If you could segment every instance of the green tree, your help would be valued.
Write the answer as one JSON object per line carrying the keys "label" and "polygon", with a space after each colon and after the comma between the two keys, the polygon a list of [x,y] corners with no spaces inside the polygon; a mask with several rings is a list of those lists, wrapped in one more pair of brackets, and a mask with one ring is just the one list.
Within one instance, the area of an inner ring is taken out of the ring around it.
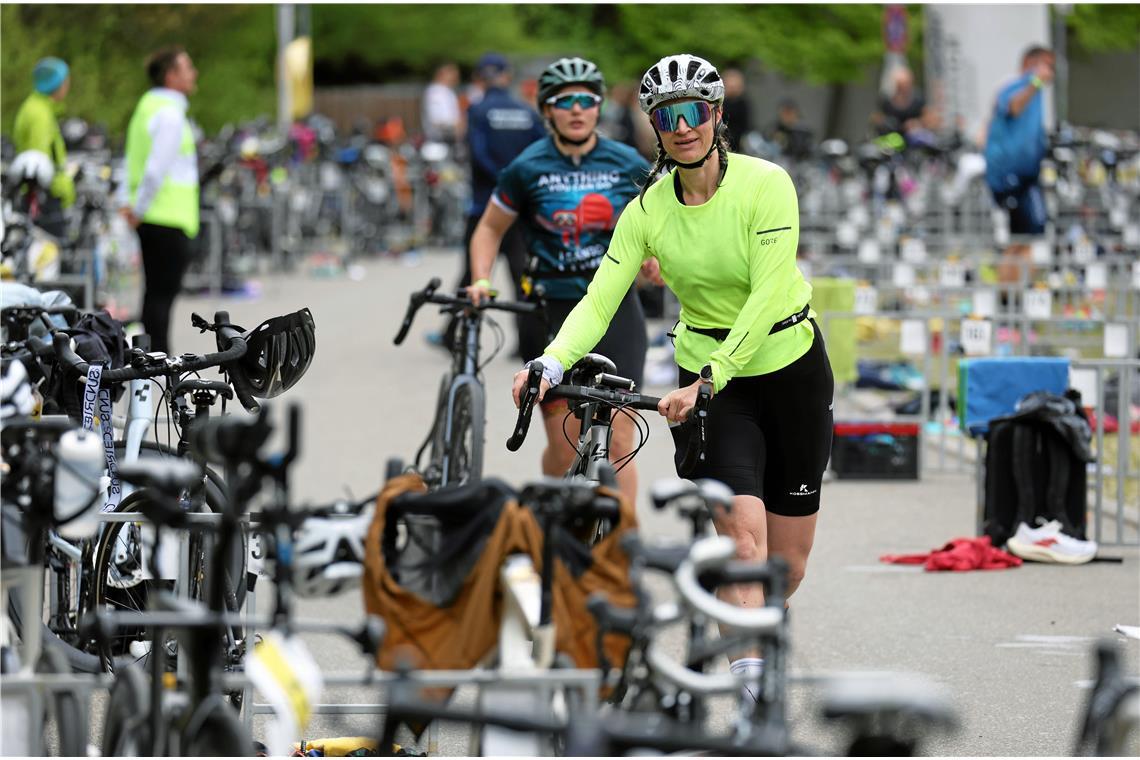
{"label": "green tree", "polygon": [[1075,5],[1066,18],[1066,25],[1073,35],[1080,48],[1088,52],[1115,52],[1140,50],[1140,4],[1119,4],[1117,5]]}
{"label": "green tree", "polygon": [[199,94],[191,99],[191,115],[210,132],[227,123],[273,111],[274,98],[274,51],[276,46],[272,6],[58,5],[5,5],[0,8],[0,48],[3,52],[2,91],[0,98],[0,127],[8,135],[18,106],[31,90],[31,74],[35,61],[50,54],[65,59],[71,68],[72,88],[66,102],[66,113],[106,124],[113,134],[121,135],[140,95],[149,87],[144,68],[147,55],[165,44],[184,44],[200,71]]}

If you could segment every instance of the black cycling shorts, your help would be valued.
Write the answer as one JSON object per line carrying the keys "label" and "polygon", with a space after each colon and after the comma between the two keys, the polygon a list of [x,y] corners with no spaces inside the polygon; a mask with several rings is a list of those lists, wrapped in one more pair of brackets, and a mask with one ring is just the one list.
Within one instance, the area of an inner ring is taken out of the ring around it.
{"label": "black cycling shorts", "polygon": [[[605,356],[614,362],[618,375],[635,381],[639,390],[642,385],[648,341],[644,314],[635,289],[631,287],[616,311],[607,331],[592,352]],[[545,303],[547,326],[545,340],[539,345],[531,343],[530,336],[520,338],[522,355],[529,360],[540,357],[546,347],[554,338],[572,309],[577,305],[578,300],[548,299]]]}
{"label": "black cycling shorts", "polygon": [[[707,459],[691,478],[711,478],[724,482],[736,494],[760,497],[769,512],[785,516],[807,516],[818,512],[822,479],[830,454],[833,425],[833,376],[822,336],[813,319],[815,339],[810,349],[792,364],[769,374],[731,379],[712,399],[709,407]],[[690,430],[688,424],[672,427],[678,466],[687,449]],[[679,387],[689,386],[697,379],[697,375],[680,367]]]}

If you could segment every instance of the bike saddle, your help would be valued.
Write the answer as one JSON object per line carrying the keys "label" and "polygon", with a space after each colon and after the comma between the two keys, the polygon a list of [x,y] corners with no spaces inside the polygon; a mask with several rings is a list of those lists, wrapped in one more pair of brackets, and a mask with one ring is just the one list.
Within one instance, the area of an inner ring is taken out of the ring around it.
{"label": "bike saddle", "polygon": [[203,480],[204,472],[198,464],[188,460],[173,458],[145,458],[134,462],[120,464],[117,471],[120,479],[145,488],[151,488],[176,497],[183,489],[190,488]]}

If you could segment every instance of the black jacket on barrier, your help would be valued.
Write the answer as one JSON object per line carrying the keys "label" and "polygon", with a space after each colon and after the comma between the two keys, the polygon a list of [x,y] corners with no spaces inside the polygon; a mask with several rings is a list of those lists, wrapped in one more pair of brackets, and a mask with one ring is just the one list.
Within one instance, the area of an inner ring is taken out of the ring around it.
{"label": "black jacket on barrier", "polygon": [[1064,533],[1085,540],[1087,517],[1087,463],[1094,460],[1091,448],[1091,430],[1076,391],[1070,390],[1063,396],[1041,391],[1028,394],[1020,400],[1013,414],[991,420],[987,436],[984,533],[990,536],[995,546],[1003,545],[1023,521],[1035,528],[1037,518],[1060,521]]}

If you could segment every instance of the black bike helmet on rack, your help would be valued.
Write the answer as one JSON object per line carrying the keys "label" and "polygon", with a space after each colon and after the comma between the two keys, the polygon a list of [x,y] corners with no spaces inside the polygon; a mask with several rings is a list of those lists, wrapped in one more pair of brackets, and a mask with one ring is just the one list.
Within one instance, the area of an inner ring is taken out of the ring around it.
{"label": "black bike helmet on rack", "polygon": [[269,319],[244,335],[247,345],[247,352],[238,362],[251,394],[256,398],[265,399],[273,398],[295,385],[306,373],[315,352],[315,324],[311,313],[307,307],[294,313]]}

